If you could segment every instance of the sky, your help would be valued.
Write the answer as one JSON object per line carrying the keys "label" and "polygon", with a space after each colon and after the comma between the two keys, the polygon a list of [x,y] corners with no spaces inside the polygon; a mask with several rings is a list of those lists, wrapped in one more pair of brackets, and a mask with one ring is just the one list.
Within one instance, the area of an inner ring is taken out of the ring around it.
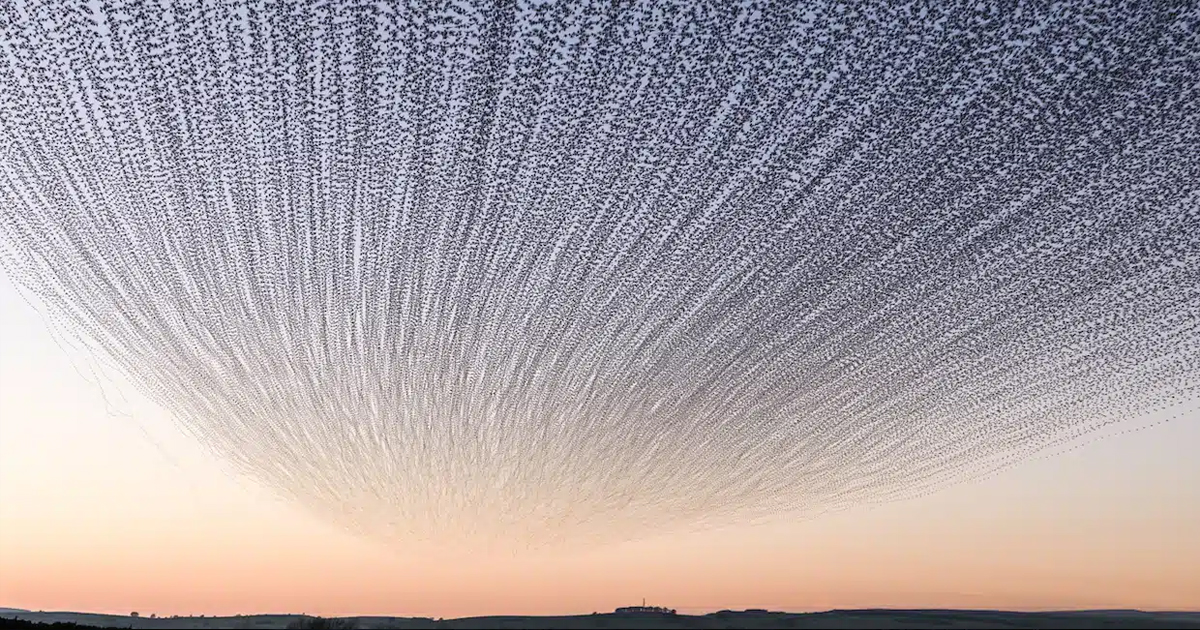
{"label": "sky", "polygon": [[10,606],[175,613],[281,612],[427,614],[596,611],[645,599],[687,611],[729,607],[808,609],[840,606],[1195,607],[1196,464],[1200,301],[1199,9],[1121,1],[994,6],[975,2],[887,4],[653,1],[552,3],[182,2],[14,0],[0,12],[0,268],[7,278],[2,346],[3,597]]}
{"label": "sky", "polygon": [[[795,610],[864,607],[1103,608],[1200,609],[1200,539],[1200,462],[1193,456],[1200,439],[1200,415],[1193,411],[1145,429],[1096,441],[1069,452],[1022,464],[987,480],[951,487],[926,497],[843,512],[812,520],[654,539],[557,557],[498,555],[476,562],[435,552],[405,553],[353,535],[293,506],[250,480],[241,479],[172,425],[168,414],[124,388],[131,417],[109,415],[102,389],[75,370],[80,362],[54,342],[40,317],[4,280],[0,329],[0,605],[38,610],[209,615],[291,611],[322,615],[378,614],[447,617],[487,614],[552,614],[602,611],[646,601],[690,612],[749,607]],[[1131,427],[1153,425],[1157,416],[1133,421]]]}

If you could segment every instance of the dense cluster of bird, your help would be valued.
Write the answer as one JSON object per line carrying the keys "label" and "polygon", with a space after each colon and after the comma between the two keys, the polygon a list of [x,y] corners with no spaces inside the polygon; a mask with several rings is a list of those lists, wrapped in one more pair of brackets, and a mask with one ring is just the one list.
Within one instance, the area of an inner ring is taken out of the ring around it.
{"label": "dense cluster of bird", "polygon": [[803,516],[940,488],[1121,420],[1199,398],[1200,366],[1200,5],[1083,0],[1058,3],[627,2],[97,1],[11,0],[0,5],[0,231],[4,271],[43,305],[51,318],[111,363],[208,446],[284,494],[358,532],[398,540],[582,542],[785,514]]}

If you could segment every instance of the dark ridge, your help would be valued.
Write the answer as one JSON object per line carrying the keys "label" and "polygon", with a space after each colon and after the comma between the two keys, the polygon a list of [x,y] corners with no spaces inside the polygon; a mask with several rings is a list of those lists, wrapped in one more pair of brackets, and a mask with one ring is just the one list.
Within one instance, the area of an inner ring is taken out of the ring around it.
{"label": "dark ridge", "polygon": [[49,617],[69,615],[73,613],[24,613],[19,619],[0,619],[0,628],[120,628],[178,630],[231,629],[284,630],[413,630],[432,629],[455,630],[484,629],[655,629],[727,629],[820,628],[837,629],[882,628],[915,629],[925,628],[946,630],[991,628],[999,630],[1042,629],[1200,629],[1200,612],[1093,611],[1016,612],[996,610],[903,610],[881,609],[841,610],[813,613],[794,613],[751,609],[740,611],[725,610],[704,615],[688,615],[661,613],[612,613],[564,616],[487,616],[451,619],[380,617],[325,618],[296,615],[255,615],[232,617],[137,618],[108,615],[85,615],[92,624],[67,623],[51,624]]}

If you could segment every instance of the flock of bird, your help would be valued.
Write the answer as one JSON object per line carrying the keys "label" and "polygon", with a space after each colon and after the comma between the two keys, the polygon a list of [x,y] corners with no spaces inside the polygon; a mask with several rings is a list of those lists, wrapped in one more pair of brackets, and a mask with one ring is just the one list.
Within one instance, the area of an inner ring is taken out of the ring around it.
{"label": "flock of bird", "polygon": [[313,511],[366,536],[465,545],[589,544],[753,519],[804,516],[917,494],[994,470],[1114,423],[1200,398],[1200,5],[1084,0],[1055,3],[658,1],[440,2],[241,0],[11,0],[0,7],[0,265],[49,315],[228,461]]}

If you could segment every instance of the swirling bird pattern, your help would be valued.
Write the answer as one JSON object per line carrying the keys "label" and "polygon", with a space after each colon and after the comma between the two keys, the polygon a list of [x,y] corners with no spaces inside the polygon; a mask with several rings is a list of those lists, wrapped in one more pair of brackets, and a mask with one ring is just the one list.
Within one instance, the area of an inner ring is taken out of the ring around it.
{"label": "swirling bird pattern", "polygon": [[933,490],[1130,417],[1197,400],[1200,370],[1200,7],[1141,2],[699,2],[695,1],[443,2],[232,0],[8,0],[0,5],[0,236],[3,270],[68,330],[216,452],[281,493],[353,530],[385,540],[431,540],[463,545],[615,540],[754,517],[801,516]]}

